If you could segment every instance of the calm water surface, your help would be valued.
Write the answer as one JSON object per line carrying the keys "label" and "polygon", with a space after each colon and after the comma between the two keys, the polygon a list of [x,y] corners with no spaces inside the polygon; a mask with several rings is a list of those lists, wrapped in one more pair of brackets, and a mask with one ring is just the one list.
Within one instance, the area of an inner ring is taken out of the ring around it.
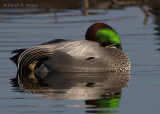
{"label": "calm water surface", "polygon": [[[19,15],[15,14],[9,15],[0,13],[0,92],[0,113],[5,114],[12,114],[25,113],[30,114],[43,113],[48,114],[52,113],[59,114],[57,113],[69,114],[100,113],[134,114],[160,114],[160,96],[159,98],[160,90],[160,54],[159,50],[160,48],[159,25],[157,24],[158,18],[151,14],[147,20],[146,25],[144,25],[145,15],[139,7],[127,7],[122,10],[89,10],[93,14],[88,16],[83,16],[79,10],[66,10],[66,11],[57,13],[57,17],[52,13],[30,14],[25,14]],[[70,73],[48,74],[49,76],[45,80],[27,79],[20,79],[18,83],[10,80],[16,76],[16,71],[17,69],[13,62],[8,59],[14,55],[10,53],[13,49],[26,48],[54,39],[63,39],[80,40],[84,39],[85,31],[93,22],[105,22],[114,27],[121,37],[123,49],[129,57],[132,65],[131,74],[100,74]],[[130,80],[127,78],[131,77]]]}

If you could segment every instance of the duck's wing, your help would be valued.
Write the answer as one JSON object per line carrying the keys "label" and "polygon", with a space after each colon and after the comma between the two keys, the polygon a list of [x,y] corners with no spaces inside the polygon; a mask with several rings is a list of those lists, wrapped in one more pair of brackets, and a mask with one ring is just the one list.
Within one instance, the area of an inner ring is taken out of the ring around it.
{"label": "duck's wing", "polygon": [[50,42],[45,44],[39,45],[28,49],[24,51],[21,54],[18,59],[18,65],[17,63],[18,68],[21,72],[24,71],[29,68],[30,70],[34,70],[35,66],[40,66],[45,60],[49,59],[49,57],[53,55],[55,52],[60,51],[69,55],[76,59],[84,60],[90,58],[90,57],[97,58],[99,57],[99,54],[98,54],[100,46],[98,43],[90,41],[84,40],[80,40],[82,41],[64,41],[57,43]]}
{"label": "duck's wing", "polygon": [[64,43],[62,43],[58,45],[54,48],[54,51],[61,51],[65,53],[70,55],[71,56],[76,59],[84,60],[90,57],[100,58],[99,57],[99,52],[101,51],[102,47],[96,42],[86,40],[82,40],[80,41],[72,41]]}

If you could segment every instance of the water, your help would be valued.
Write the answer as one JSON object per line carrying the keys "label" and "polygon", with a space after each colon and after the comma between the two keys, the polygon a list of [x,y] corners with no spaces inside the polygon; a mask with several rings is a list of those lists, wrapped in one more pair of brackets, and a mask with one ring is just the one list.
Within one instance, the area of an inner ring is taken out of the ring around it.
{"label": "water", "polygon": [[[44,113],[48,114],[52,113],[59,114],[57,113],[69,114],[100,113],[135,114],[159,114],[160,102],[159,94],[160,86],[160,73],[159,32],[158,18],[152,14],[147,18],[146,26],[144,25],[145,15],[138,5],[133,7],[127,7],[123,9],[111,10],[89,10],[93,14],[88,16],[83,16],[79,10],[67,10],[57,13],[57,17],[52,13],[48,13],[32,14],[28,13],[19,15],[15,14],[10,15],[2,13],[0,15],[0,92],[0,113],[5,114],[10,114],[25,113],[29,114]],[[17,69],[13,62],[8,59],[14,55],[10,53],[13,49],[26,48],[54,39],[61,39],[80,40],[84,39],[86,29],[94,22],[105,22],[112,26],[119,33],[122,43],[123,49],[130,58],[132,66],[130,75],[118,75],[124,77],[119,80],[118,81],[116,75],[109,76],[106,74],[108,78],[102,74],[57,74],[40,83],[35,79],[29,80],[23,79],[19,82],[20,86],[19,88],[16,82],[13,83],[10,79],[16,77],[16,71]],[[130,80],[128,83],[128,78],[123,78],[130,76]],[[106,93],[110,93],[105,96]]]}

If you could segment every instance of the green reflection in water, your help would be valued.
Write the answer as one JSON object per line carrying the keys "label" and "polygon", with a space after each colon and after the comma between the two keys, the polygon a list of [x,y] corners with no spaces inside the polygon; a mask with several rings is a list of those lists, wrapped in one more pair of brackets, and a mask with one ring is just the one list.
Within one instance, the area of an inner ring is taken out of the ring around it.
{"label": "green reflection in water", "polygon": [[110,110],[108,109],[114,108],[118,108],[119,106],[119,102],[121,98],[121,94],[120,93],[116,93],[116,94],[110,96],[106,98],[103,98],[95,100],[87,100],[85,101],[87,105],[89,105],[94,106],[91,108],[98,108],[96,109],[106,108],[106,111],[105,109],[103,110],[90,110],[85,112],[90,113],[115,113],[119,112],[115,110]]}
{"label": "green reflection in water", "polygon": [[115,98],[111,99],[106,99],[108,100],[104,99],[98,100],[96,102],[98,108],[117,108],[119,105],[120,98]]}
{"label": "green reflection in water", "polygon": [[86,100],[86,104],[91,105],[97,108],[118,108],[119,106],[119,102],[121,97],[120,93],[117,94],[113,96],[115,97],[110,98],[112,97],[108,98],[104,98],[96,100]]}

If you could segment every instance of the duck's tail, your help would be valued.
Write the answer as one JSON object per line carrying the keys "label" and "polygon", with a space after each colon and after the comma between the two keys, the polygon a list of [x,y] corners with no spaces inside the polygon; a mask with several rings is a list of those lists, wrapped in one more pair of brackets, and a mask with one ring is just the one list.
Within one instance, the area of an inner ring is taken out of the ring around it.
{"label": "duck's tail", "polygon": [[16,65],[17,67],[18,65],[18,60],[19,56],[27,49],[16,49],[18,50],[14,50],[13,49],[12,54],[17,54],[10,58],[10,60],[12,60]]}

